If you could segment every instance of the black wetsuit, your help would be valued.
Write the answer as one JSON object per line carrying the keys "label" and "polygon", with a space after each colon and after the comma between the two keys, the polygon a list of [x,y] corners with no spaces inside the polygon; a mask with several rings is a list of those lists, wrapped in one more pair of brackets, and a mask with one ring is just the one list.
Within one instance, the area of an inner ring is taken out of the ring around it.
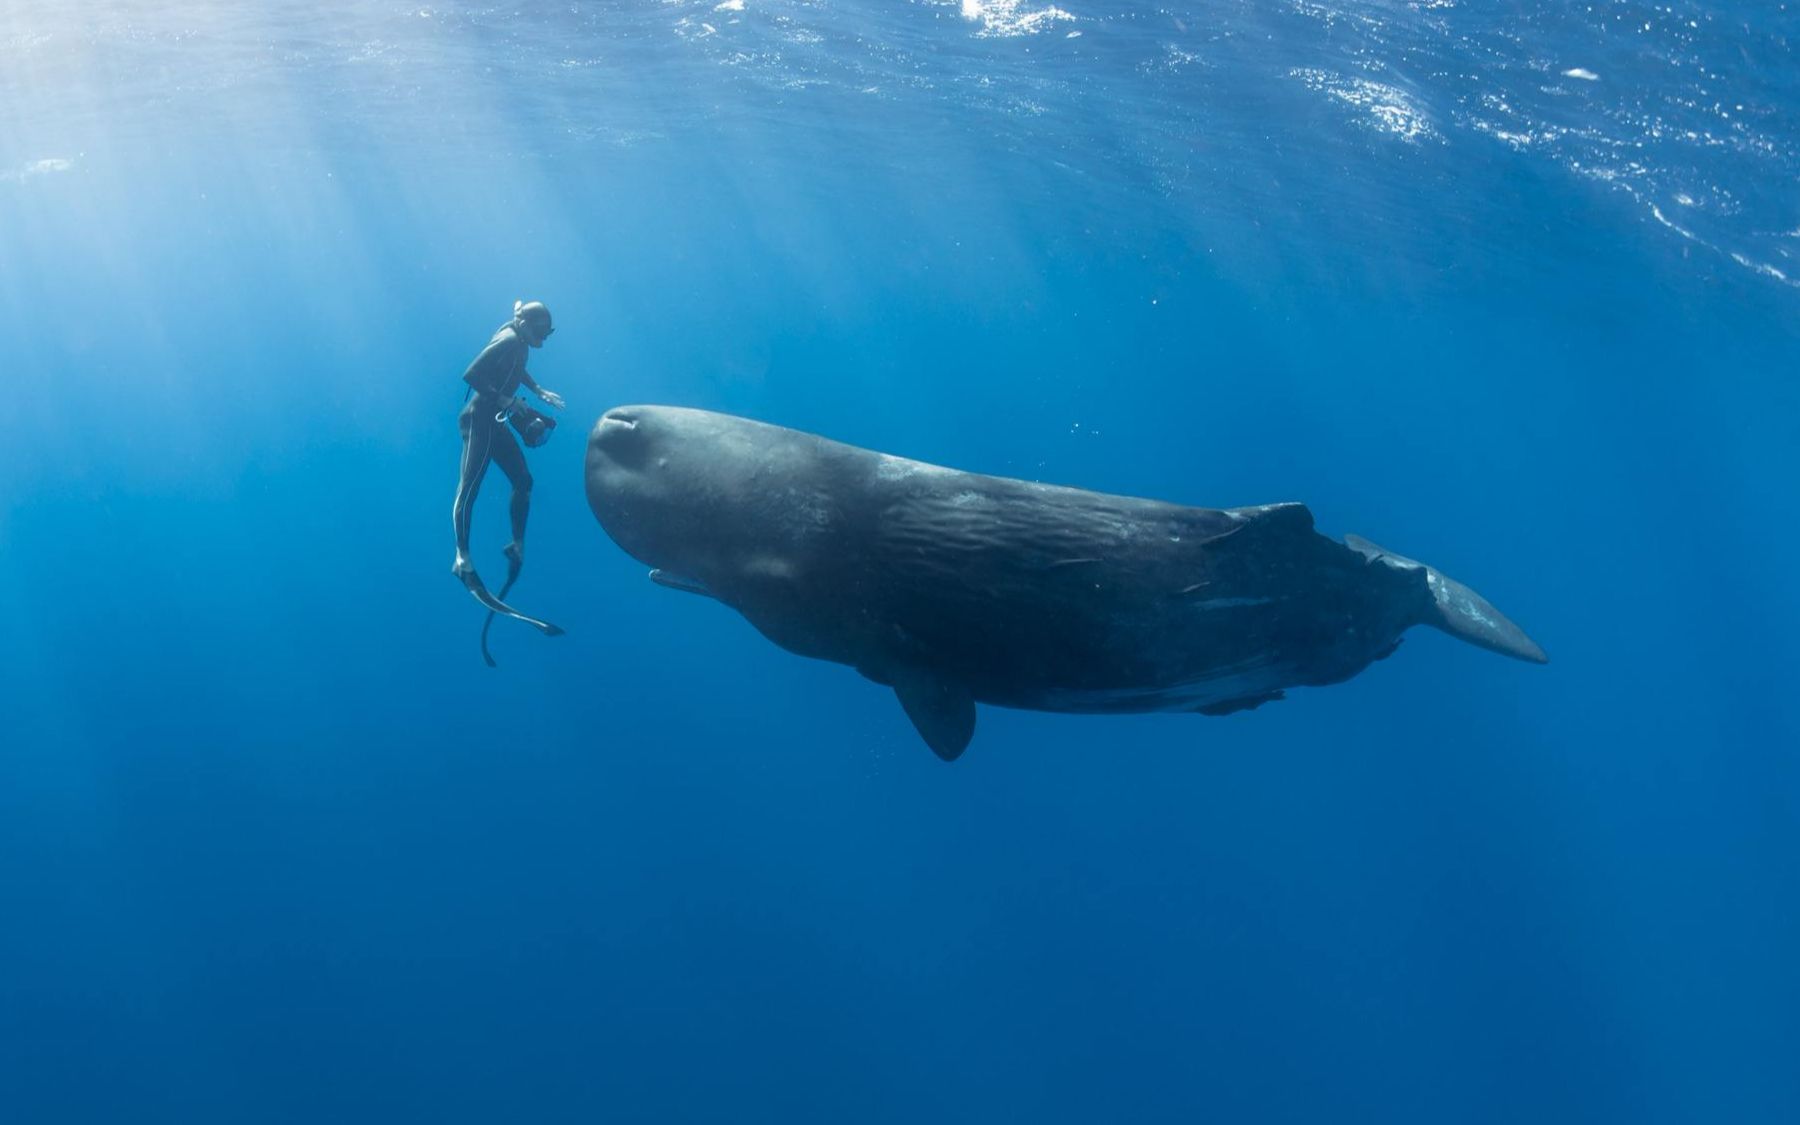
{"label": "black wetsuit", "polygon": [[533,481],[520,446],[505,421],[496,419],[522,385],[536,391],[538,386],[525,370],[529,346],[511,323],[501,328],[469,366],[462,378],[473,390],[458,419],[463,442],[461,472],[452,512],[458,558],[468,560],[471,510],[489,462],[498,463],[513,487],[510,508],[513,542],[522,550]]}

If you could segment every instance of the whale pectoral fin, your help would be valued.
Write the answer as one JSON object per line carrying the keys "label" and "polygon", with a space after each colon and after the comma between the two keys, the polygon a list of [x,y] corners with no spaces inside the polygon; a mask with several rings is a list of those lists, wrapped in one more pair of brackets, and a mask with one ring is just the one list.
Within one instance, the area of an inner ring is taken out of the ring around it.
{"label": "whale pectoral fin", "polygon": [[1285,693],[1279,689],[1266,693],[1243,697],[1200,706],[1192,709],[1197,713],[1210,716],[1222,716],[1245,710],[1253,710],[1266,703],[1285,699]]}
{"label": "whale pectoral fin", "polygon": [[669,588],[711,598],[717,598],[703,582],[660,569],[652,569],[649,576],[654,583]]}
{"label": "whale pectoral fin", "polygon": [[973,736],[976,718],[975,701],[966,689],[933,673],[919,669],[910,669],[893,677],[894,689],[900,703],[920,735],[935,754],[946,762],[957,760]]}

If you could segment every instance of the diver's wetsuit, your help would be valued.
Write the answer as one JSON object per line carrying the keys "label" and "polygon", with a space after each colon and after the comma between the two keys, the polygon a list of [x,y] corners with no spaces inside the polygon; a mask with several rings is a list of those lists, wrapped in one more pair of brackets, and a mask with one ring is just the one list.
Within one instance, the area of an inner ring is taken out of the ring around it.
{"label": "diver's wetsuit", "polygon": [[522,385],[537,392],[538,386],[525,369],[529,346],[511,322],[501,328],[469,366],[463,377],[474,392],[460,413],[458,422],[464,445],[459,482],[452,510],[458,561],[469,559],[469,538],[472,507],[489,462],[497,462],[513,486],[510,513],[514,550],[522,550],[533,482],[522,449],[506,423],[496,419]]}

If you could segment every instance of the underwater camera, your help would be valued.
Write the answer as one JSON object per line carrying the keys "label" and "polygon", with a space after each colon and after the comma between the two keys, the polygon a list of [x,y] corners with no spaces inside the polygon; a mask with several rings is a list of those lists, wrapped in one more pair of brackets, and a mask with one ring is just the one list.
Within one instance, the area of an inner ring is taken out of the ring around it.
{"label": "underwater camera", "polygon": [[542,445],[549,440],[556,424],[553,418],[541,413],[522,403],[518,403],[512,408],[509,420],[526,446],[534,448]]}

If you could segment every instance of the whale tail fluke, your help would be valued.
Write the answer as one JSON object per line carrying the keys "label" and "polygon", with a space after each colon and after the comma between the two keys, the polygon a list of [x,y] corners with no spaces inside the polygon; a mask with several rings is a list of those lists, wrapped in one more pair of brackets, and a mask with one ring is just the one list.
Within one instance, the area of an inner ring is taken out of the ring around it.
{"label": "whale tail fluke", "polygon": [[1345,535],[1345,544],[1368,559],[1382,561],[1399,568],[1424,570],[1433,605],[1422,622],[1485,649],[1532,663],[1548,663],[1548,656],[1526,633],[1473,590],[1427,565],[1394,553],[1358,536]]}

